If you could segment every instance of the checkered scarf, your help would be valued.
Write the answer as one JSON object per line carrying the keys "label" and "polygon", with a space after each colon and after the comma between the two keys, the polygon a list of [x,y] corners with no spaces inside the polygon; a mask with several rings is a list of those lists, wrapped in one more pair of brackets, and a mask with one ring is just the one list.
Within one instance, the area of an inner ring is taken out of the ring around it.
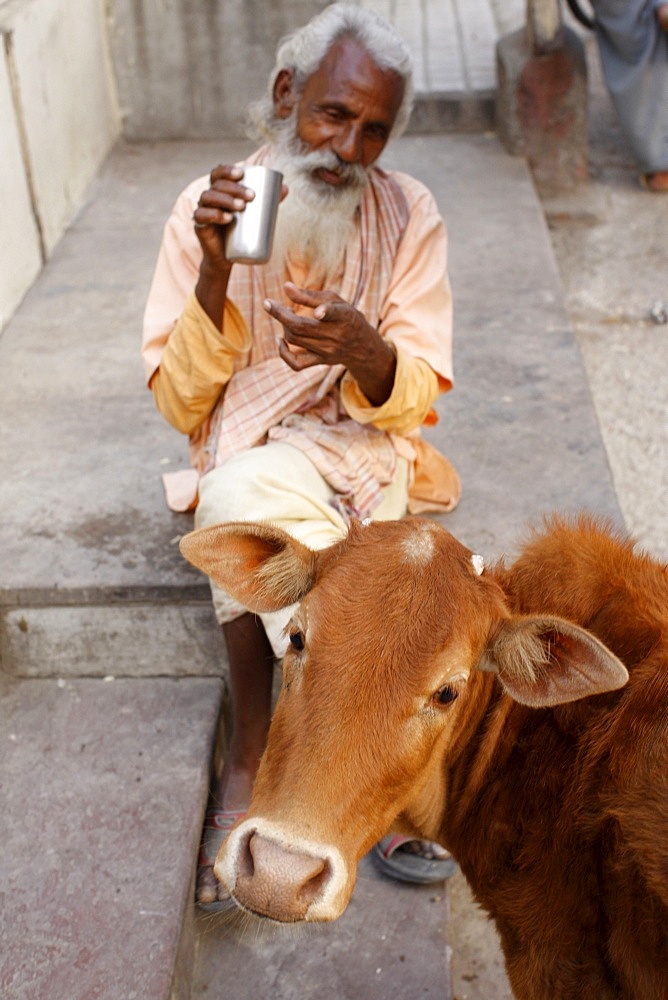
{"label": "checkered scarf", "polygon": [[[214,412],[207,446],[209,469],[221,465],[231,457],[271,438],[287,441],[306,453],[324,478],[340,496],[339,504],[349,511],[366,517],[382,499],[381,487],[393,480],[396,456],[390,435],[368,425],[362,426],[348,417],[340,401],[339,386],[344,367],[320,365],[296,373],[279,357],[277,344],[282,335],[282,326],[265,311],[262,304],[266,298],[283,301],[286,272],[271,261],[264,265],[235,265],[227,292],[252,330],[252,347],[236,369]],[[372,168],[362,195],[356,233],[348,247],[338,291],[343,299],[358,308],[373,327],[378,327],[381,306],[386,293],[398,247],[408,220],[408,205],[396,180],[379,168]],[[267,162],[270,150],[264,146],[249,162]]]}

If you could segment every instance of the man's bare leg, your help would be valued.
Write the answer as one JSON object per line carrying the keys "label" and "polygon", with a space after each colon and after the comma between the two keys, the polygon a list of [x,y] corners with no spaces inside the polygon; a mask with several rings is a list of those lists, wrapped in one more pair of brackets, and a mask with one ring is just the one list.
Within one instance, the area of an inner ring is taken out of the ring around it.
{"label": "man's bare leg", "polygon": [[[210,806],[232,811],[241,811],[248,807],[260,758],[265,748],[270,721],[274,655],[260,619],[249,612],[239,618],[222,626],[228,652],[230,672],[231,736],[221,775],[211,789]],[[219,884],[210,866],[202,866],[198,873],[197,898],[200,903],[213,903],[219,898],[218,891]],[[221,898],[227,897],[221,886]]]}

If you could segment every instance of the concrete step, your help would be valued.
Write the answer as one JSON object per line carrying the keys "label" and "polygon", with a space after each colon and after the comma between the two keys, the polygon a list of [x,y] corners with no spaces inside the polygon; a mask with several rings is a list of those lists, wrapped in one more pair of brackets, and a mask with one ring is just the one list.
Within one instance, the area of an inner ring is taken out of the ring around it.
{"label": "concrete step", "polygon": [[1,898],[0,917],[0,995],[8,1000],[88,1000],[112,997],[116,1000],[185,1000],[189,997],[194,952],[193,865],[208,785],[208,768],[222,688],[220,679],[150,679],[107,680],[89,679],[1,681],[0,686],[0,783],[3,805],[0,815]]}
{"label": "concrete step", "polygon": [[[19,593],[20,604],[0,608],[0,646],[2,670],[6,676],[42,678],[104,677],[111,669],[114,677],[220,677],[225,663],[224,645],[214,616],[207,586],[200,601],[189,600],[177,590],[169,601],[155,602],[129,600],[101,603],[102,595],[92,593],[90,603],[63,604],[39,605],[29,604],[26,593]],[[60,600],[72,598],[71,592],[58,595]]]}

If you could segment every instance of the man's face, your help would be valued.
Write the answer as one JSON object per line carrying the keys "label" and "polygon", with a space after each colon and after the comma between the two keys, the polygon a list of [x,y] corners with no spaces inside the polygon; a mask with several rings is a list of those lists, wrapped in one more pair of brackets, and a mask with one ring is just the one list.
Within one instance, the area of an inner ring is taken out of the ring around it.
{"label": "man's face", "polygon": [[[342,39],[334,43],[318,70],[307,79],[296,108],[296,136],[306,153],[319,152],[334,154],[331,167],[317,167],[313,177],[332,188],[346,185],[345,165],[354,165],[367,169],[380,155],[387,142],[403,98],[404,88],[403,80],[395,72],[380,69],[362,47],[353,39]],[[276,82],[275,105],[278,116],[285,119],[293,112],[295,98],[291,76],[286,74]]]}

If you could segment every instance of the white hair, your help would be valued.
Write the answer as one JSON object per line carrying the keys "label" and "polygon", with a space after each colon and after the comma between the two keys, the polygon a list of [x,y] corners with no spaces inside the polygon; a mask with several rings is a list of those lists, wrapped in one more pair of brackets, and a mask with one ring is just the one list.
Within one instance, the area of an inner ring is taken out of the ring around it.
{"label": "white hair", "polygon": [[391,132],[392,137],[400,135],[407,126],[414,98],[412,59],[407,46],[393,25],[374,12],[348,3],[333,3],[301,28],[284,38],[279,44],[274,68],[270,76],[267,94],[248,109],[251,125],[263,136],[274,139],[278,122],[273,103],[273,88],[279,73],[286,70],[292,71],[296,92],[300,91],[306,81],[318,68],[333,44],[340,38],[351,38],[357,41],[381,70],[396,72],[404,82],[404,95]]}

